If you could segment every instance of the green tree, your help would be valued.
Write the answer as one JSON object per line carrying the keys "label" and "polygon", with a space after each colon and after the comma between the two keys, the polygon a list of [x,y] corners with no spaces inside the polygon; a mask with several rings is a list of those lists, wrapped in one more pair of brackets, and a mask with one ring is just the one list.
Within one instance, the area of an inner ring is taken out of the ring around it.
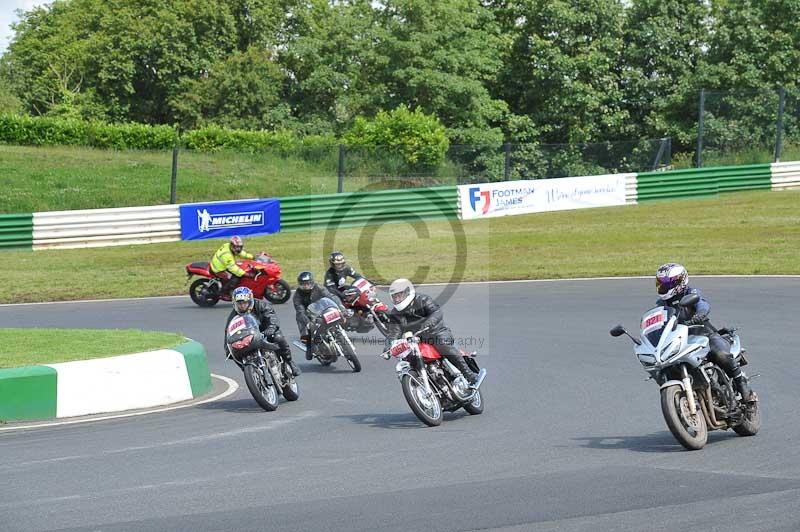
{"label": "green tree", "polygon": [[236,52],[211,66],[207,75],[199,79],[185,79],[179,92],[173,100],[175,114],[184,128],[189,129],[209,124],[213,124],[236,129],[276,129],[285,123],[290,112],[288,107],[281,99],[284,76],[280,69],[272,59],[272,54],[262,48],[252,47],[244,52]]}

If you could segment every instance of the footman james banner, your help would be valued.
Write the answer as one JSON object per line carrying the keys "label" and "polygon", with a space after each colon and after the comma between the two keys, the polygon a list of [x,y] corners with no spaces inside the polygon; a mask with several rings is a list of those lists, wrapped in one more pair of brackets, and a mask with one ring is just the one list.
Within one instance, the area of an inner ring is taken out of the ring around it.
{"label": "footman james banner", "polygon": [[630,174],[606,175],[504,182],[470,185],[462,185],[458,187],[460,214],[462,219],[469,219],[542,212],[617,205],[624,205],[626,201],[626,179]]}
{"label": "footman james banner", "polygon": [[227,237],[234,235],[250,235],[275,233],[280,231],[280,203],[278,199],[260,199],[255,200],[186,204],[180,205],[181,240],[194,240]]}

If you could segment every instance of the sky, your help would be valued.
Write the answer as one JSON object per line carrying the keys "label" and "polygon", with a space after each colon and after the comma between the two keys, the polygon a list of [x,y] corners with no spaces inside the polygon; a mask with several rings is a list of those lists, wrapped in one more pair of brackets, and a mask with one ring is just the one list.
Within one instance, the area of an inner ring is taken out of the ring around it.
{"label": "sky", "polygon": [[46,1],[40,0],[0,0],[0,55],[5,52],[7,46],[12,35],[10,24],[18,20],[15,11],[18,9],[29,10],[35,6],[47,3]]}

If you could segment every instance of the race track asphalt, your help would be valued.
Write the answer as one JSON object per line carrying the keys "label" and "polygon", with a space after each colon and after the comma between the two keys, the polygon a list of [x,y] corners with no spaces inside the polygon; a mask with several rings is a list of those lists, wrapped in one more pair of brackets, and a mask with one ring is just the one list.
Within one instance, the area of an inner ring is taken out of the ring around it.
{"label": "race track asphalt", "polygon": [[[461,285],[445,305],[445,319],[462,342],[476,342],[488,374],[484,387],[486,410],[483,415],[448,414],[441,428],[425,428],[408,409],[394,374],[394,365],[377,357],[379,343],[355,336],[364,372],[352,375],[342,361],[330,369],[306,362],[299,353],[301,398],[267,414],[251,399],[238,369],[221,357],[222,333],[228,306],[199,309],[187,297],[124,301],[0,307],[0,323],[5,327],[64,327],[137,328],[180,332],[207,345],[212,372],[235,378],[242,386],[234,395],[218,401],[174,411],[128,418],[0,433],[0,531],[63,530],[141,531],[282,530],[308,531],[401,530],[663,531],[681,529],[712,531],[800,531],[800,417],[797,412],[800,278],[707,278],[694,280],[712,302],[714,323],[738,325],[751,362],[746,371],[761,374],[752,383],[762,399],[763,429],[756,437],[742,438],[731,432],[712,432],[705,450],[686,453],[670,435],[661,416],[657,385],[647,381],[627,339],[609,337],[608,329],[619,322],[635,330],[640,314],[654,303],[652,279],[634,279]],[[288,336],[296,336],[290,304],[277,307]],[[436,296],[443,287],[426,287],[421,290]]]}

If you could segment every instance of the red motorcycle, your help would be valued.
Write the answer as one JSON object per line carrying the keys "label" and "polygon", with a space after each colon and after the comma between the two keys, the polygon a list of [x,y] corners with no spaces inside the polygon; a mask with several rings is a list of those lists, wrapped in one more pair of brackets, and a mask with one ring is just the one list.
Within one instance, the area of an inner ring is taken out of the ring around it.
{"label": "red motorcycle", "polygon": [[345,307],[353,310],[353,316],[347,320],[345,330],[363,333],[369,332],[375,326],[385,337],[387,333],[386,324],[387,320],[388,306],[378,299],[376,287],[371,282],[364,278],[359,278],[353,282],[351,286],[343,290],[343,296],[342,301]]}
{"label": "red motorcycle", "polygon": [[[238,286],[249,287],[253,292],[255,298],[264,298],[273,303],[277,304],[287,302],[291,295],[291,288],[288,282],[281,278],[281,268],[268,253],[260,253],[252,260],[237,261],[237,265],[245,271],[247,275],[243,277]],[[226,271],[215,273],[211,272],[209,262],[194,262],[186,266],[186,271],[189,279],[195,275],[201,277],[192,282],[189,288],[189,294],[193,302],[202,307],[210,307],[215,305],[219,300],[230,301],[230,292],[222,293],[222,288],[226,281],[230,278],[230,274]]]}

